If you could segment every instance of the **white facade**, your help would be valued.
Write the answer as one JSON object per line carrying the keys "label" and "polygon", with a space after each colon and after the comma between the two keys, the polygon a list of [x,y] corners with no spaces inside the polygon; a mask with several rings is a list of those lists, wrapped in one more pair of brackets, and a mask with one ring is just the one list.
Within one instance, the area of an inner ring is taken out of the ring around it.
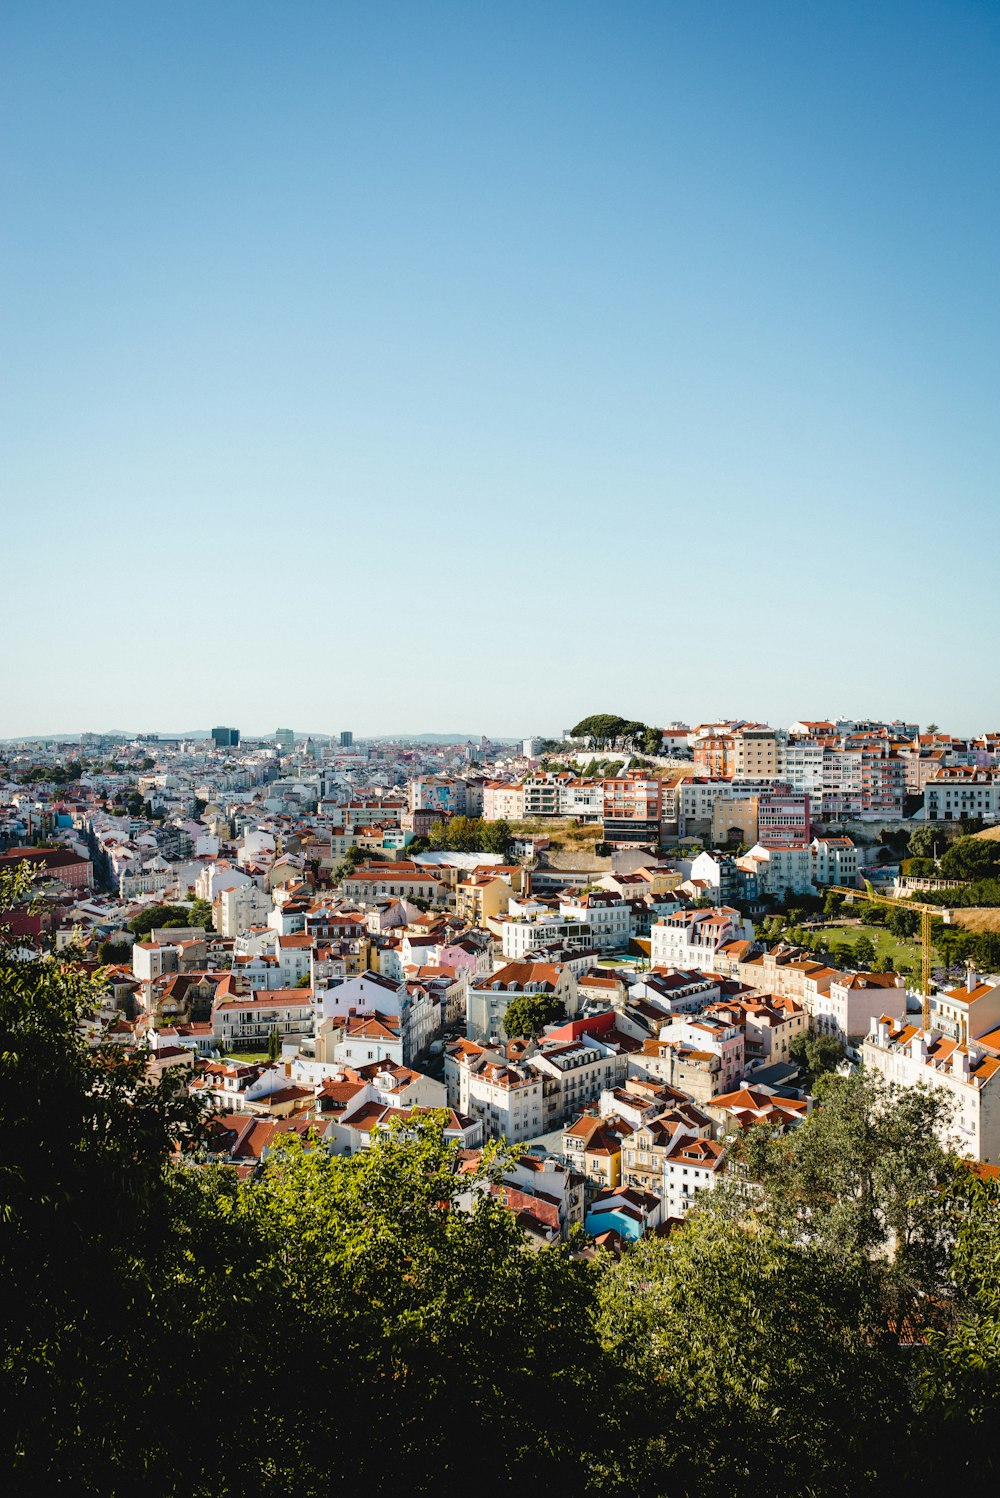
{"label": "white facade", "polygon": [[951,1105],[951,1117],[939,1128],[942,1142],[972,1160],[998,1162],[1000,1152],[1000,1060],[978,1048],[974,1041],[965,1046],[934,1031],[875,1020],[862,1048],[862,1063],[888,1081],[906,1087],[923,1085],[945,1093]]}
{"label": "white facade", "polygon": [[859,860],[858,850],[850,838],[825,838],[815,837],[811,842],[812,880],[815,885],[836,884],[854,886],[858,884]]}
{"label": "white facade", "polygon": [[1000,784],[992,770],[959,766],[940,770],[934,778],[927,781],[923,790],[926,821],[949,821],[980,817],[986,820],[995,820],[1000,814]]}
{"label": "white facade", "polygon": [[590,943],[600,950],[615,951],[627,946],[630,933],[631,911],[625,901],[609,892],[564,899],[560,902],[560,915],[564,920],[577,921],[590,927]]}
{"label": "white facade", "polygon": [[728,941],[753,940],[753,924],[730,907],[713,907],[706,909],[681,912],[654,923],[651,928],[651,966],[656,967],[673,967],[689,970],[701,969],[711,971],[719,948]]}
{"label": "white facade", "polygon": [[275,1027],[283,1040],[301,1039],[313,1034],[313,1006],[311,993],[307,990],[275,990],[217,1002],[213,1007],[212,1018],[213,1034],[221,1045],[248,1045],[254,1047],[265,1047]]}
{"label": "white facade", "polygon": [[813,878],[813,854],[810,844],[789,844],[766,847],[758,842],[745,857],[745,861],[754,865],[760,892],[782,897],[788,888],[796,894],[814,894],[816,890]]}
{"label": "white facade", "polygon": [[881,1016],[888,1016],[897,1022],[906,1016],[907,996],[904,980],[899,975],[852,973],[832,981],[827,992],[811,995],[807,1002],[815,1031],[835,1037],[845,1046],[849,1039],[866,1036],[873,1020]]}
{"label": "white facade", "polygon": [[480,1056],[459,1064],[459,1092],[458,1111],[481,1121],[488,1139],[505,1138],[511,1142],[524,1141],[544,1133],[543,1084],[541,1076],[522,1072],[505,1064],[502,1057],[484,1051]]}
{"label": "white facade", "polygon": [[272,901],[270,895],[251,883],[220,891],[213,904],[213,923],[218,933],[225,938],[234,938],[242,935],[254,927],[266,924],[272,909]]}

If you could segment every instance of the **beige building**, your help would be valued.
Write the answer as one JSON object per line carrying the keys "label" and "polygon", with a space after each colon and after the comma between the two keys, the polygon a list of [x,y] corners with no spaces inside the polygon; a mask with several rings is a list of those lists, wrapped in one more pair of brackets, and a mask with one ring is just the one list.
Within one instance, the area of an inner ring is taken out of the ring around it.
{"label": "beige building", "polygon": [[525,815],[525,792],[522,783],[500,782],[488,782],[483,791],[483,819],[487,821],[503,820],[512,821],[522,820]]}
{"label": "beige building", "polygon": [[778,735],[774,729],[766,725],[748,725],[734,735],[734,774],[739,775],[765,777],[778,775],[779,753]]}
{"label": "beige building", "polygon": [[844,976],[840,971],[826,966],[803,954],[800,948],[783,949],[776,948],[769,952],[735,962],[731,975],[744,984],[762,993],[791,998],[811,1012],[812,1002],[817,995],[828,993],[831,984]]}
{"label": "beige building", "polygon": [[758,813],[759,799],[755,794],[743,797],[719,797],[712,803],[711,836],[713,846],[720,847],[729,842],[738,842],[750,845],[756,844],[758,837]]}

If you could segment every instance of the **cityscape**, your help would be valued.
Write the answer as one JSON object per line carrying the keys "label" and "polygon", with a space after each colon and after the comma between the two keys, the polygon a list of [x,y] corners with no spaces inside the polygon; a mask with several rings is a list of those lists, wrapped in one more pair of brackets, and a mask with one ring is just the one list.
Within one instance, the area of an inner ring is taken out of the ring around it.
{"label": "cityscape", "polygon": [[0,666],[0,1498],[606,1498],[839,1498],[1000,1494],[1000,598],[988,568],[1000,551],[999,6],[986,0],[712,0],[506,0],[211,0],[17,0],[0,10],[1,359]]}

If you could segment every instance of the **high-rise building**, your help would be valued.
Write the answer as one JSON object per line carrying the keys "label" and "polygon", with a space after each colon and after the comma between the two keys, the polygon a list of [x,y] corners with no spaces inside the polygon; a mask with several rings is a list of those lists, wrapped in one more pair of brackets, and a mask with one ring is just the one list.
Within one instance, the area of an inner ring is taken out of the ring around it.
{"label": "high-rise building", "polygon": [[211,729],[211,737],[216,747],[233,747],[238,746],[240,739],[240,731],[236,728],[218,726]]}
{"label": "high-rise building", "polygon": [[340,732],[339,739],[340,747],[345,748],[353,747],[353,732],[344,730]]}
{"label": "high-rise building", "polygon": [[290,748],[294,746],[294,731],[288,728],[276,728],[274,735],[275,743],[283,747]]}

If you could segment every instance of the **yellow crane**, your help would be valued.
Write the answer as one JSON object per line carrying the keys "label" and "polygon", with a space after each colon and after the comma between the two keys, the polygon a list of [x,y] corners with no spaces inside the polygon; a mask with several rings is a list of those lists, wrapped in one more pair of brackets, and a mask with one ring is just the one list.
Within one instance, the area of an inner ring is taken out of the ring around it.
{"label": "yellow crane", "polygon": [[857,898],[875,903],[919,912],[921,917],[921,989],[923,996],[923,1024],[925,1029],[929,1027],[929,1002],[931,990],[931,970],[933,946],[931,931],[932,920],[939,917],[946,924],[951,924],[952,914],[950,909],[876,892],[869,881],[865,881],[865,889],[833,885],[823,887],[846,897],[851,904]]}

